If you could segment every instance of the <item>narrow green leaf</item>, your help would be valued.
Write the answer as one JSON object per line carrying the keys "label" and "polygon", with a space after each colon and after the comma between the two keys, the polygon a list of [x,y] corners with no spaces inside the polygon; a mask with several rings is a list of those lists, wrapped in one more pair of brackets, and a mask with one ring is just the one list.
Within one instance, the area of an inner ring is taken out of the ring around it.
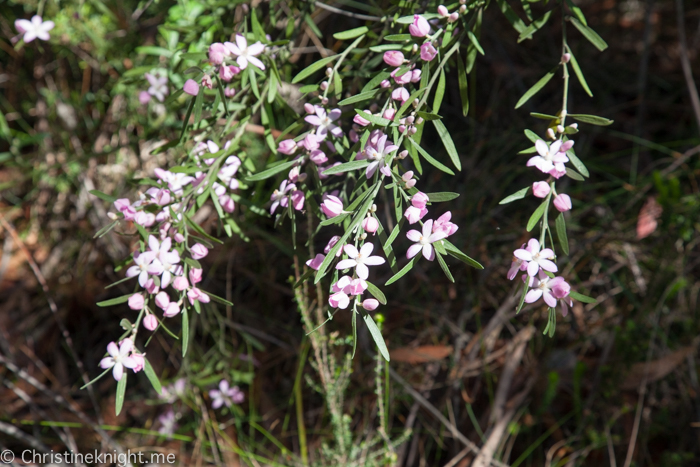
{"label": "narrow green leaf", "polygon": [[446,192],[438,192],[434,193],[429,193],[425,194],[428,196],[430,202],[444,202],[453,200],[460,196],[460,193]]}
{"label": "narrow green leaf", "polygon": [[499,202],[499,205],[504,205],[523,198],[526,196],[530,187],[526,187],[510,195],[503,199]]}
{"label": "narrow green leaf", "polygon": [[574,170],[568,167],[566,167],[566,174],[568,177],[578,181],[583,181],[585,180],[583,176]]}
{"label": "narrow green leaf", "polygon": [[364,320],[381,354],[386,361],[390,361],[390,356],[383,337],[381,332],[372,318],[369,314],[364,314]]}
{"label": "narrow green leaf", "polygon": [[453,171],[438,161],[431,156],[417,143],[413,139],[409,138],[408,139],[411,143],[418,151],[423,157],[427,161],[432,165],[442,171],[450,175],[454,175]]}
{"label": "narrow green leaf", "polygon": [[526,295],[529,287],[527,286],[529,285],[527,280],[523,282],[523,287],[521,293],[521,297],[518,305],[516,309],[516,314],[518,314],[521,310],[523,306],[525,298]]}
{"label": "narrow green leaf", "polygon": [[430,121],[442,119],[443,118],[439,115],[432,113],[421,111],[416,111],[416,115],[422,118],[427,121]]}
{"label": "narrow green leaf", "polygon": [[116,393],[115,404],[115,411],[116,415],[119,415],[123,407],[125,397],[125,393],[127,382],[127,378],[128,374],[126,370],[123,373],[122,378],[118,381]]}
{"label": "narrow green leaf", "polygon": [[519,43],[527,39],[531,38],[533,34],[544,26],[549,19],[551,15],[552,11],[550,10],[544,14],[541,18],[537,19],[524,30],[520,34],[518,39],[518,43]]}
{"label": "narrow green leaf", "polygon": [[442,101],[444,97],[446,85],[446,77],[445,73],[444,68],[441,68],[439,77],[435,92],[435,94],[432,108],[434,113],[439,113],[440,108]]}
{"label": "narrow green leaf", "polygon": [[568,116],[580,122],[600,126],[607,126],[613,123],[615,121],[598,116],[583,114],[568,114]]}
{"label": "narrow green leaf", "polygon": [[386,119],[382,117],[376,116],[363,111],[359,109],[355,109],[356,113],[363,118],[376,125],[384,127],[388,126],[391,122],[391,120]]}
{"label": "narrow green leaf", "polygon": [[109,203],[114,203],[117,199],[116,197],[109,195],[97,190],[90,190],[89,193]]}
{"label": "narrow green leaf", "polygon": [[196,125],[200,122],[201,118],[203,104],[204,92],[202,88],[195,99],[194,116],[194,124]]}
{"label": "narrow green leaf", "polygon": [[560,118],[556,116],[545,114],[534,112],[529,113],[532,117],[544,120],[556,120],[558,123],[560,120]]}
{"label": "narrow green leaf", "polygon": [[385,284],[385,286],[387,286],[395,282],[402,277],[412,269],[414,264],[417,260],[418,256],[415,256],[417,257],[412,258],[402,269],[388,280]]}
{"label": "narrow green leaf", "polygon": [[455,282],[455,281],[450,271],[441,254],[436,250],[435,253],[437,257],[440,266],[443,271],[448,279],[449,280],[453,283]]}
{"label": "narrow green leaf", "polygon": [[382,291],[373,284],[368,281],[367,280],[368,289],[369,293],[383,305],[387,305],[387,300],[385,296]]}
{"label": "narrow green leaf", "polygon": [[258,173],[246,178],[246,182],[250,182],[263,180],[271,177],[294,166],[299,161],[293,160],[279,164],[278,164],[262,172]]}
{"label": "narrow green leaf", "polygon": [[468,31],[467,33],[469,38],[471,42],[481,55],[485,55],[485,53],[479,42],[477,38],[472,31]]}
{"label": "narrow green leaf", "polygon": [[126,295],[97,303],[96,305],[100,307],[104,307],[111,306],[127,302],[129,299],[133,294],[128,294]]}
{"label": "narrow green leaf", "polygon": [[[382,81],[391,77],[391,72],[387,71],[383,71],[374,76],[363,88],[361,91],[361,94],[368,92],[375,89],[380,85]],[[338,104],[342,106],[342,101]]]}
{"label": "narrow green leaf", "polygon": [[277,92],[278,83],[277,78],[275,73],[270,73],[270,80],[269,84],[268,89],[267,103],[271,104],[275,99]]}
{"label": "narrow green leaf", "polygon": [[[179,141],[182,141],[189,125],[189,120],[193,110],[195,103],[196,98],[191,98],[183,122],[183,125],[180,136]],[[202,93],[202,89],[200,88],[198,93]]]}
{"label": "narrow green leaf", "polygon": [[557,234],[558,239],[562,248],[563,253],[569,256],[569,250],[568,239],[566,231],[566,225],[563,213],[560,213],[555,222],[555,227]]}
{"label": "narrow green leaf", "polygon": [[567,50],[570,55],[570,62],[576,76],[581,85],[586,93],[592,98],[593,95],[586,81],[578,63],[574,55],[571,50],[567,44]]}
{"label": "narrow green leaf", "polygon": [[159,56],[163,56],[167,58],[172,57],[173,53],[169,50],[162,47],[152,46],[141,46],[136,48],[136,52],[140,54],[152,55]]}
{"label": "narrow green leaf", "polygon": [[588,170],[581,160],[577,157],[572,147],[566,154],[570,161],[579,172],[586,177],[589,177],[590,175]]}
{"label": "narrow green leaf", "polygon": [[371,99],[378,93],[380,89],[374,89],[369,91],[363,92],[340,101],[338,104],[340,106],[352,104],[365,101]]}
{"label": "narrow green leaf", "polygon": [[587,26],[587,22],[584,15],[583,14],[582,10],[580,8],[573,4],[572,0],[566,0],[566,3],[572,12],[576,17],[582,24]]}
{"label": "narrow green leaf", "polygon": [[584,36],[590,42],[601,52],[605,50],[608,46],[606,42],[592,29],[584,24],[576,18],[571,18],[572,23]]}
{"label": "narrow green leaf", "polygon": [[384,37],[384,40],[392,42],[401,42],[405,41],[412,40],[412,36],[409,34],[391,34],[393,35],[388,35]]}
{"label": "narrow green leaf", "polygon": [[184,53],[180,54],[180,58],[184,60],[190,60],[197,61],[206,60],[207,58],[207,54],[202,52],[198,52],[196,53]]}
{"label": "narrow green leaf", "polygon": [[356,320],[358,312],[354,309],[352,311],[352,321],[353,343],[353,347],[352,358],[354,358],[356,350],[357,342],[357,325]]}
{"label": "narrow green leaf", "polygon": [[536,143],[536,141],[541,139],[537,134],[532,131],[528,129],[525,129],[524,132],[525,136],[533,143]]}
{"label": "narrow green leaf", "polygon": [[576,292],[572,291],[568,294],[572,299],[585,303],[597,303],[596,299]]}
{"label": "narrow green leaf", "polygon": [[145,357],[144,359],[144,372],[158,395],[162,394],[162,387],[160,381],[150,363]]}
{"label": "narrow green leaf", "polygon": [[535,211],[530,218],[527,225],[526,229],[529,233],[532,230],[543,215],[548,205],[548,200],[545,200]]}
{"label": "narrow green leaf", "polygon": [[[414,21],[414,16],[412,15],[407,15],[409,16],[404,16],[397,19],[395,23],[404,24],[412,24]],[[422,16],[427,20],[438,18],[440,16],[436,13],[424,13],[420,16]]]}
{"label": "narrow green leaf", "polygon": [[459,172],[461,170],[461,162],[455,146],[449,132],[444,125],[441,120],[431,120],[436,129],[445,147],[447,152],[450,157],[452,162]]}
{"label": "narrow green leaf", "polygon": [[468,76],[463,62],[461,57],[458,53],[456,58],[458,65],[458,82],[460,95],[462,106],[462,112],[463,116],[467,116],[469,109],[468,82]]}
{"label": "narrow green leaf", "polygon": [[296,84],[317,71],[323,68],[328,64],[336,59],[341,55],[335,55],[328,57],[324,58],[312,64],[301,71],[292,79],[292,84]]}
{"label": "narrow green leaf", "polygon": [[189,338],[189,323],[188,310],[185,306],[182,313],[182,355],[184,358],[188,350]]}
{"label": "narrow green leaf", "polygon": [[208,291],[204,291],[204,293],[208,295],[213,301],[229,306],[233,306],[233,303]]}
{"label": "narrow green leaf", "polygon": [[513,27],[518,33],[522,33],[522,32],[526,27],[524,23],[517,15],[507,2],[507,0],[496,0],[500,10],[506,17]]}
{"label": "narrow green leaf", "polygon": [[483,265],[482,265],[477,261],[470,257],[465,254],[449,241],[445,239],[442,241],[444,245],[446,252],[451,256],[477,269],[484,269]]}
{"label": "narrow green leaf", "polygon": [[520,99],[517,103],[514,109],[517,109],[523,105],[532,97],[544,87],[551,79],[555,75],[556,67],[553,70],[549,72],[527,91]]}
{"label": "narrow green leaf", "polygon": [[360,27],[333,34],[333,37],[338,40],[346,40],[353,39],[359,36],[368,32],[369,28],[365,26]]}
{"label": "narrow green leaf", "polygon": [[323,172],[324,175],[330,175],[342,173],[367,167],[371,162],[368,160],[362,160],[358,161],[353,161],[345,163],[332,167],[328,169]]}

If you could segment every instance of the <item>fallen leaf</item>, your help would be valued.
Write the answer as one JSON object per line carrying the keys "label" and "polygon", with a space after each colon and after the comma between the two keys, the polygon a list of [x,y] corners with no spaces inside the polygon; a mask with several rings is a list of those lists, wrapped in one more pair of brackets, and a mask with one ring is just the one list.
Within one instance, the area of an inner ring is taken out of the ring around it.
{"label": "fallen leaf", "polygon": [[451,354],[453,350],[452,346],[437,345],[437,346],[404,347],[391,350],[390,355],[392,361],[404,362],[414,364],[440,360],[445,358]]}
{"label": "fallen leaf", "polygon": [[631,366],[630,370],[621,386],[622,390],[631,390],[638,389],[643,382],[645,377],[648,384],[659,380],[665,377],[679,365],[687,356],[695,351],[695,345],[691,345],[653,361],[636,363]]}
{"label": "fallen leaf", "polygon": [[642,239],[647,237],[655,231],[658,225],[657,220],[661,215],[663,211],[662,206],[656,201],[655,197],[649,197],[647,201],[643,206],[639,214],[637,224],[637,239]]}

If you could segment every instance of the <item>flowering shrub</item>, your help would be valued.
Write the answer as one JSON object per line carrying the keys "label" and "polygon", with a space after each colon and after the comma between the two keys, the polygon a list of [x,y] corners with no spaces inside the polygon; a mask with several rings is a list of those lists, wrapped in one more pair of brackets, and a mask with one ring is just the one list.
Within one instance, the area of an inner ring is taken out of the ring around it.
{"label": "flowering shrub", "polygon": [[[139,106],[154,106],[156,113],[183,116],[179,139],[170,141],[158,151],[172,150],[178,157],[140,181],[143,190],[136,199],[118,198],[93,190],[93,194],[112,204],[111,221],[96,236],[134,225],[137,237],[122,280],[133,283],[134,293],[103,302],[99,306],[126,305],[138,315],[120,322],[124,332],[110,343],[100,366],[117,380],[117,413],[123,403],[128,371],[144,371],[160,395],[162,389],[138,336],[163,331],[181,339],[183,356],[188,350],[191,313],[204,313],[211,302],[234,305],[199,286],[207,272],[200,262],[221,240],[197,222],[197,212],[207,204],[217,211],[220,231],[245,238],[239,220],[273,216],[276,226],[289,232],[305,270],[296,265],[295,289],[306,283],[316,284],[316,303],[327,303],[328,320],[342,309],[352,314],[354,355],[358,315],[363,320],[385,360],[390,356],[372,313],[391,300],[389,285],[404,277],[418,261],[436,262],[451,282],[454,259],[476,268],[483,267],[448,239],[458,230],[448,205],[459,193],[421,191],[421,177],[435,169],[450,175],[462,169],[458,151],[439,113],[446,91],[446,71],[457,72],[463,114],[468,112],[467,74],[472,69],[477,53],[485,53],[478,40],[484,3],[461,1],[449,8],[432,4],[418,13],[396,6],[380,21],[334,34],[343,45],[340,53],[325,56],[291,77],[289,27],[282,31],[272,27],[278,19],[294,25],[295,9],[285,19],[272,7],[268,26],[253,9],[242,8],[246,15],[227,36],[175,50],[152,48],[153,54],[168,59],[128,77],[140,77],[138,99]],[[560,64],[564,79],[562,108],[553,115],[532,113],[549,122],[545,140],[529,129],[525,133],[535,146],[521,152],[534,155],[525,163],[548,177],[504,199],[501,204],[524,198],[529,192],[543,200],[528,222],[527,232],[539,224],[540,234],[515,251],[508,278],[523,280],[519,309],[542,298],[550,310],[546,332],[553,336],[556,320],[555,308],[560,302],[564,316],[574,300],[592,300],[571,290],[566,278],[554,275],[559,271],[548,215],[552,204],[559,213],[554,225],[563,254],[569,253],[564,213],[573,208],[570,197],[557,191],[556,181],[565,175],[579,181],[590,175],[575,153],[571,137],[578,132],[577,123],[566,125],[566,118],[601,126],[611,122],[598,116],[569,114],[567,108],[570,65],[586,91],[590,92],[564,36]],[[587,26],[581,11],[569,2],[561,2],[562,20],[569,20],[601,51],[606,44]],[[31,21],[19,20],[15,26],[26,42],[48,39],[52,23],[35,16]],[[241,402],[244,393],[225,380],[209,392],[215,409]],[[426,125],[433,127],[448,154],[449,162],[436,159],[420,145]],[[259,121],[265,143],[273,156],[266,160],[248,150],[242,139],[255,126]],[[529,27],[513,17],[506,2],[498,2],[523,39],[531,37],[543,24],[534,21]],[[520,107],[554,77],[556,67],[527,92],[515,107]],[[282,84],[309,83],[299,88],[300,106],[282,94]],[[393,272],[384,284],[376,284],[377,270]],[[172,428],[175,416],[167,413],[160,423]],[[182,329],[180,337],[169,329],[174,323]],[[302,253],[300,235],[309,250]]]}

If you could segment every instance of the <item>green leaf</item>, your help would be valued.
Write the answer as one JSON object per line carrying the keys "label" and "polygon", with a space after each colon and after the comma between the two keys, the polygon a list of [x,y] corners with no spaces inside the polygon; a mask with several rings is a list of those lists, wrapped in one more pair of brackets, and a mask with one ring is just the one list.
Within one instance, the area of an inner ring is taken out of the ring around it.
{"label": "green leaf", "polygon": [[[391,73],[387,71],[383,71],[374,76],[363,88],[361,91],[361,94],[367,92],[376,88],[380,85],[382,81],[391,77]],[[341,105],[341,103],[338,104]]]}
{"label": "green leaf", "polygon": [[188,310],[185,306],[182,313],[182,355],[184,358],[188,349],[189,339],[189,323]]}
{"label": "green leaf", "polygon": [[468,37],[469,38],[471,42],[481,55],[485,55],[485,53],[479,42],[477,38],[472,31],[467,31]]}
{"label": "green leaf", "polygon": [[560,120],[560,118],[556,116],[545,114],[534,112],[529,113],[532,117],[544,120],[556,120],[558,123]]}
{"label": "green leaf", "polygon": [[422,118],[427,121],[430,121],[442,119],[443,118],[439,115],[422,111],[416,111],[416,115]]}
{"label": "green leaf", "polygon": [[359,109],[354,109],[359,115],[363,118],[376,125],[384,127],[388,126],[391,122],[391,120],[386,119],[382,117],[372,115]]}
{"label": "green leaf", "polygon": [[585,303],[597,303],[596,299],[576,292],[572,291],[568,294],[572,299]]}
{"label": "green leaf", "polygon": [[574,170],[568,167],[566,167],[566,174],[568,177],[578,181],[583,181],[585,180],[583,176]]}
{"label": "green leaf", "polygon": [[532,131],[528,129],[525,129],[524,132],[525,136],[533,143],[536,143],[536,141],[541,139],[537,134]]}
{"label": "green leaf", "polygon": [[571,50],[567,44],[567,50],[570,55],[570,62],[576,76],[583,88],[586,93],[592,98],[593,95],[586,81],[578,63],[574,55]]}
{"label": "green leaf", "polygon": [[122,378],[118,381],[117,386],[115,402],[115,411],[116,415],[119,415],[123,407],[125,397],[125,393],[127,382],[127,378],[128,374],[126,370],[123,373]]}
{"label": "green leaf", "polygon": [[352,104],[358,102],[362,102],[371,99],[378,93],[380,89],[374,89],[369,91],[363,92],[340,101],[338,104],[340,106]]}
{"label": "green leaf", "polygon": [[315,84],[309,84],[311,85],[306,85],[299,88],[299,91],[303,94],[307,94],[311,92],[314,92],[319,90],[320,86]]}
{"label": "green leaf", "polygon": [[381,332],[372,318],[369,314],[365,314],[363,318],[381,354],[386,361],[390,361],[390,356],[383,337]]}
{"label": "green leaf", "polygon": [[613,123],[615,121],[598,116],[583,114],[568,114],[568,116],[580,122],[600,126],[607,126]]}
{"label": "green leaf", "polygon": [[201,118],[203,102],[204,92],[201,88],[198,94],[195,99],[194,116],[194,124],[196,125],[200,122]]}
{"label": "green leaf", "polygon": [[522,32],[526,27],[522,20],[521,20],[507,2],[507,0],[496,0],[500,10],[506,17],[513,27],[518,33],[522,33]]}
{"label": "green leaf", "polygon": [[229,306],[233,306],[233,303],[229,301],[210,292],[204,291],[204,293],[208,295],[213,301]]}
{"label": "green leaf", "polygon": [[153,46],[141,46],[136,48],[136,52],[140,54],[145,54],[149,55],[162,56],[168,58],[172,57],[173,53],[169,50],[161,47]]}
{"label": "green leaf", "polygon": [[543,16],[530,24],[526,29],[522,31],[518,39],[518,43],[519,43],[527,39],[531,38],[533,34],[544,26],[551,16],[552,10],[546,12]]}
{"label": "green leaf", "polygon": [[573,148],[570,148],[566,154],[570,161],[579,172],[586,177],[589,177],[590,175],[588,170],[581,160],[575,155]]}
{"label": "green leaf", "polygon": [[333,56],[327,57],[320,60],[307,67],[298,73],[292,80],[292,84],[296,84],[317,71],[323,68],[328,64],[336,59],[341,55],[335,55]]}
{"label": "green leaf", "polygon": [[444,245],[446,252],[451,256],[477,269],[484,269],[483,265],[482,265],[477,261],[466,255],[453,244],[445,239],[442,241]]}
{"label": "green leaf", "polygon": [[447,152],[458,171],[461,171],[461,162],[455,146],[450,134],[441,120],[431,120],[436,129],[447,151]]}
{"label": "green leaf", "polygon": [[560,213],[555,222],[555,227],[557,234],[558,239],[562,248],[563,253],[569,256],[569,250],[568,239],[566,231],[566,225],[563,213]]}
{"label": "green leaf", "polygon": [[192,60],[197,61],[206,60],[207,58],[207,54],[202,52],[198,52],[196,53],[184,53],[180,54],[180,58],[184,60]]}
{"label": "green leaf", "polygon": [[423,157],[427,161],[432,165],[442,171],[450,175],[454,175],[453,171],[438,161],[431,156],[417,143],[413,139],[409,138],[408,139],[411,143],[418,151]]}
{"label": "green leaf", "polygon": [[324,175],[330,175],[342,173],[363,168],[367,167],[371,162],[368,160],[361,160],[359,161],[353,161],[345,163],[332,167],[328,169],[323,172]]}
{"label": "green leaf", "polygon": [[450,271],[441,254],[436,249],[435,252],[436,255],[440,266],[443,271],[449,280],[453,283],[455,282],[455,281]]}
{"label": "green leaf", "polygon": [[251,182],[263,180],[271,177],[294,166],[299,161],[293,160],[279,164],[278,164],[262,172],[253,175],[245,179],[247,182]]}
{"label": "green leaf", "polygon": [[109,203],[114,203],[117,199],[116,197],[108,195],[100,191],[96,190],[90,190],[89,193]]}
{"label": "green leaf", "polygon": [[373,284],[368,281],[367,280],[368,289],[369,293],[375,298],[383,305],[387,305],[387,300],[385,296],[381,290],[379,289]]}
{"label": "green leaf", "polygon": [[434,193],[427,193],[428,198],[431,203],[436,202],[444,202],[453,200],[460,196],[460,193],[448,192],[438,192]]}
{"label": "green leaf", "polygon": [[126,295],[97,303],[96,305],[100,307],[104,307],[111,306],[127,302],[129,299],[133,294],[133,293]]}
{"label": "green leaf", "polygon": [[433,113],[439,113],[440,108],[442,101],[444,97],[446,85],[446,77],[445,73],[444,68],[441,68],[439,77],[435,93],[433,104]]}
{"label": "green leaf", "polygon": [[582,10],[580,8],[573,4],[572,0],[566,0],[567,5],[576,17],[582,24],[587,26],[587,22],[584,15],[583,14]]}
{"label": "green leaf", "polygon": [[[193,110],[195,103],[195,98],[192,98],[187,109],[184,120],[183,121],[183,125],[180,136],[179,141],[182,141],[189,125],[189,120]],[[202,93],[202,89],[200,88],[198,93]]]}
{"label": "green leaf", "polygon": [[608,46],[606,42],[592,29],[584,24],[576,18],[571,18],[572,23],[584,36],[590,42],[601,52],[605,50]]}
{"label": "green leaf", "polygon": [[360,27],[333,34],[333,37],[338,40],[347,40],[355,38],[368,32],[369,28],[365,26]]}
{"label": "green leaf", "polygon": [[460,95],[462,106],[462,112],[463,116],[467,116],[469,109],[468,82],[468,76],[463,62],[460,55],[457,53],[458,73],[458,82]]}
{"label": "green leaf", "polygon": [[[412,24],[414,21],[414,15],[407,15],[409,16],[404,16],[397,19],[396,20],[395,22],[399,24]],[[427,20],[438,18],[440,16],[436,13],[424,13],[420,16],[422,16]]]}
{"label": "green leaf", "polygon": [[530,187],[526,187],[510,195],[503,199],[499,202],[499,205],[504,205],[523,198],[526,196]]}
{"label": "green leaf", "polygon": [[535,211],[530,218],[527,225],[526,229],[529,233],[533,229],[539,220],[543,215],[549,203],[548,204],[548,199],[541,203],[541,204]]}
{"label": "green leaf", "polygon": [[556,67],[553,70],[549,72],[527,91],[520,99],[517,103],[514,109],[517,109],[523,105],[532,97],[544,87],[551,79],[555,75]]}
{"label": "green leaf", "polygon": [[338,224],[344,221],[350,214],[351,213],[343,213],[331,218],[329,218],[321,222],[320,223],[321,226],[325,226]]}
{"label": "green leaf", "polygon": [[524,281],[520,300],[518,305],[516,309],[516,314],[518,314],[522,308],[524,303],[525,297],[527,293],[529,286],[529,281],[525,280],[527,281]]}
{"label": "green leaf", "polygon": [[162,394],[162,387],[160,381],[150,363],[145,357],[144,359],[144,372],[158,395]]}
{"label": "green leaf", "polygon": [[412,269],[414,264],[417,260],[418,256],[413,257],[402,269],[388,280],[385,284],[385,287],[395,282],[402,277]]}
{"label": "green leaf", "polygon": [[271,104],[275,99],[277,92],[278,83],[277,78],[275,73],[270,73],[270,81],[268,86],[268,90],[267,103]]}
{"label": "green leaf", "polygon": [[412,40],[412,36],[409,34],[391,34],[393,35],[388,35],[384,37],[384,40],[392,42],[401,42],[405,41]]}
{"label": "green leaf", "polygon": [[350,358],[354,358],[356,350],[357,342],[357,325],[356,320],[358,312],[354,309],[352,311],[352,321],[353,343],[353,348],[352,357]]}

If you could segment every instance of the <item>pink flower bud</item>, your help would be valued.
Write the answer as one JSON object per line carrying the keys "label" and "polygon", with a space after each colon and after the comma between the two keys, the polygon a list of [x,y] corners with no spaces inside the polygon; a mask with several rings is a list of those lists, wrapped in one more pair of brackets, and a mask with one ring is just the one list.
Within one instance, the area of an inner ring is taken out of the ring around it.
{"label": "pink flower bud", "polygon": [[287,139],[280,142],[277,151],[287,155],[291,155],[296,151],[297,147],[297,143],[292,139]]}
{"label": "pink flower bud", "polygon": [[428,210],[425,208],[421,209],[414,206],[410,206],[405,210],[404,216],[409,222],[409,224],[413,224],[417,222],[421,219],[427,214]]}
{"label": "pink flower bud", "polygon": [[362,228],[368,233],[373,234],[378,230],[379,226],[379,224],[376,218],[372,217],[368,217],[363,220],[362,224]]}
{"label": "pink flower bud", "polygon": [[568,195],[564,194],[558,194],[554,199],[553,203],[555,207],[558,211],[563,212],[569,211],[572,207],[571,199]]}
{"label": "pink flower bud", "polygon": [[325,255],[321,254],[317,254],[314,258],[307,261],[306,264],[309,267],[315,270],[318,270],[325,259]]}
{"label": "pink flower bud", "polygon": [[410,82],[412,83],[416,83],[420,81],[421,79],[421,70],[419,69],[415,69],[411,71],[411,75]]}
{"label": "pink flower bud", "polygon": [[457,21],[459,17],[459,14],[456,12],[454,12],[450,14],[447,21],[451,23]]}
{"label": "pink flower bud", "polygon": [[423,17],[419,15],[414,15],[414,22],[409,27],[409,32],[412,36],[417,37],[425,37],[430,31],[430,26],[427,20]]}
{"label": "pink flower bud", "polygon": [[313,151],[319,149],[319,142],[317,136],[311,133],[308,133],[302,142],[304,147],[309,151]]}
{"label": "pink flower bud", "polygon": [[[337,243],[340,239],[340,236],[333,236],[329,241],[325,248],[324,249],[324,253],[328,254],[330,251]],[[336,256],[340,256],[343,250],[342,246],[338,251],[336,255]]]}
{"label": "pink flower bud", "polygon": [[153,213],[149,213],[144,211],[138,211],[134,217],[134,222],[144,227],[148,227],[152,226],[155,222],[155,216]]}
{"label": "pink flower bud", "polygon": [[207,256],[208,252],[208,249],[203,245],[199,243],[194,244],[191,249],[191,254],[193,259],[198,260],[203,258]]}
{"label": "pink flower bud", "polygon": [[409,99],[410,95],[408,91],[403,86],[397,88],[392,91],[392,99],[403,102],[401,103],[403,104],[404,103]]}
{"label": "pink flower bud", "polygon": [[428,62],[433,60],[437,54],[437,50],[436,50],[431,43],[424,43],[420,48],[420,55],[421,59]]}
{"label": "pink flower bud", "polygon": [[315,163],[313,164],[320,165],[321,165],[328,161],[328,159],[326,155],[323,151],[319,150],[313,150],[310,154],[310,160]]}
{"label": "pink flower bud", "polygon": [[315,109],[313,105],[309,103],[305,103],[304,106],[304,110],[309,114],[313,114],[315,113]]}
{"label": "pink flower bud", "polygon": [[425,193],[419,192],[412,196],[411,201],[412,205],[417,208],[421,209],[425,208],[426,204],[429,200],[429,198]]}
{"label": "pink flower bud", "polygon": [[414,172],[410,170],[403,174],[402,179],[405,182],[407,182],[413,178]]}
{"label": "pink flower bud", "polygon": [[396,113],[396,110],[392,107],[388,107],[384,112],[382,116],[384,116],[382,117],[389,120],[393,120],[393,119]]}
{"label": "pink flower bud", "polygon": [[397,157],[400,159],[405,159],[408,155],[408,151],[406,150],[404,150],[399,153],[398,153]]}
{"label": "pink flower bud", "polygon": [[574,141],[572,140],[568,140],[562,144],[559,150],[560,153],[565,153],[574,146]]}
{"label": "pink flower bud", "polygon": [[221,66],[219,70],[219,74],[222,81],[226,82],[230,82],[233,78],[234,77],[234,73],[232,69],[232,67],[226,66]]}
{"label": "pink flower bud", "polygon": [[379,302],[375,299],[366,299],[361,304],[362,308],[367,309],[365,310],[372,311],[379,307]]}
{"label": "pink flower bud", "polygon": [[539,198],[544,198],[548,195],[550,191],[550,187],[548,183],[543,181],[533,183],[533,195]]}
{"label": "pink flower bud", "polygon": [[185,238],[182,234],[178,232],[178,233],[175,234],[173,238],[177,243],[181,243],[184,242]]}
{"label": "pink flower bud", "polygon": [[230,98],[234,97],[236,93],[236,90],[232,87],[228,86],[224,89],[224,93],[225,97]]}
{"label": "pink flower bud", "polygon": [[[371,123],[359,114],[356,114],[353,119],[353,123],[354,122],[361,126],[367,126]],[[371,115],[371,112],[365,108],[364,112]]]}
{"label": "pink flower bud", "polygon": [[571,288],[569,284],[564,280],[557,280],[556,283],[553,279],[554,284],[552,286],[551,291],[555,298],[559,299],[567,297],[569,295]]}
{"label": "pink flower bud", "polygon": [[210,64],[214,66],[221,65],[226,55],[228,55],[228,52],[225,46],[221,43],[212,43],[209,47],[208,56],[209,54],[209,60]]}
{"label": "pink flower bud", "polygon": [[136,293],[131,296],[128,300],[128,305],[130,309],[139,311],[143,309],[144,303],[145,301],[143,295],[140,293]]}
{"label": "pink flower bud", "polygon": [[173,317],[180,313],[180,308],[176,302],[171,302],[164,311],[164,316],[168,318]]}
{"label": "pink flower bud", "polygon": [[402,52],[393,50],[395,51],[388,51],[384,53],[383,60],[387,65],[397,67],[403,64],[404,60],[404,56]]}
{"label": "pink flower bud", "polygon": [[143,320],[143,324],[146,329],[150,331],[154,331],[157,327],[158,326],[158,322],[157,318],[153,315],[149,314],[145,316]]}
{"label": "pink flower bud", "polygon": [[228,195],[225,195],[219,198],[219,202],[221,205],[223,210],[228,213],[232,213],[234,211],[235,207],[235,203],[233,199]]}
{"label": "pink flower bud", "polygon": [[349,138],[352,143],[356,143],[360,139],[358,134],[357,133],[354,129],[351,129],[349,132]]}
{"label": "pink flower bud", "polygon": [[169,295],[165,292],[161,291],[156,295],[155,300],[156,305],[160,308],[164,310],[167,308],[170,303]]}
{"label": "pink flower bud", "polygon": [[179,291],[183,291],[189,287],[189,284],[187,280],[184,276],[178,276],[173,282],[173,288],[174,288]]}
{"label": "pink flower bud", "polygon": [[155,279],[149,278],[144,287],[149,294],[156,294],[159,292],[159,288],[156,284],[154,280]]}
{"label": "pink flower bud", "polygon": [[569,63],[569,62],[571,59],[571,54],[567,53],[564,53],[561,59],[562,63]]}
{"label": "pink flower bud", "polygon": [[447,17],[449,16],[449,12],[445,6],[443,5],[439,5],[437,9],[438,14],[443,17]]}
{"label": "pink flower bud", "polygon": [[190,79],[188,79],[185,83],[183,87],[184,92],[190,95],[195,96],[199,93],[199,86],[194,80]]}
{"label": "pink flower bud", "polygon": [[388,80],[384,80],[380,83],[380,87],[384,89],[391,87],[391,82]]}
{"label": "pink flower bud", "polygon": [[138,96],[140,104],[144,105],[148,104],[151,99],[151,95],[146,91],[141,91]]}
{"label": "pink flower bud", "polygon": [[[299,190],[292,191],[291,198],[292,206],[295,210],[300,211],[303,209],[305,201],[305,196],[303,191]],[[307,174],[302,174],[305,175]]]}
{"label": "pink flower bud", "polygon": [[321,206],[322,211],[330,218],[335,217],[340,214],[343,210],[343,204],[341,200],[335,196],[329,195],[324,201]]}
{"label": "pink flower bud", "polygon": [[328,83],[327,81],[323,81],[320,86],[321,90],[325,91],[328,87]]}
{"label": "pink flower bud", "polygon": [[206,74],[204,74],[203,78],[202,76],[201,84],[209,89],[212,89],[213,87],[213,83],[210,75]]}
{"label": "pink flower bud", "polygon": [[193,285],[198,283],[201,282],[202,278],[202,273],[203,273],[202,269],[192,268],[194,269],[190,269],[189,273],[189,277],[190,281]]}
{"label": "pink flower bud", "polygon": [[331,307],[335,308],[346,309],[349,304],[349,298],[347,294],[341,291],[334,294],[329,297],[329,303]]}
{"label": "pink flower bud", "polygon": [[131,356],[132,360],[136,363],[132,369],[135,373],[136,373],[142,370],[145,364],[143,355],[142,354],[132,353]]}

